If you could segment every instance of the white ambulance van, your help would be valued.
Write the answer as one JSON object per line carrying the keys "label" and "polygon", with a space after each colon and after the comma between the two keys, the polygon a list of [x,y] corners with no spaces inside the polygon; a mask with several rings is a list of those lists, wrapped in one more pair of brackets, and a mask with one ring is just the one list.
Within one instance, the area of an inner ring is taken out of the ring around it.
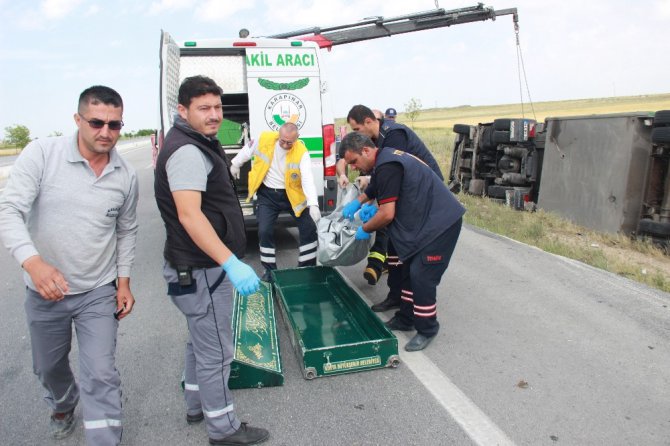
{"label": "white ambulance van", "polygon": [[[195,40],[175,42],[167,32],[162,32],[160,55],[160,102],[161,124],[158,137],[159,150],[165,135],[172,126],[177,110],[179,85],[187,77],[197,75],[211,77],[223,90],[222,100],[224,120],[218,135],[228,158],[232,159],[249,140],[258,138],[261,132],[268,130],[278,130],[283,123],[290,121],[298,125],[300,136],[309,152],[321,210],[324,215],[330,213],[335,207],[337,188],[335,168],[336,150],[334,123],[327,87],[323,74],[318,45],[314,42],[284,39],[248,38]],[[246,163],[242,169],[237,189],[248,229],[257,226],[255,198],[247,204],[247,177],[252,163]],[[287,213],[280,216],[279,224],[289,225],[294,222]]]}

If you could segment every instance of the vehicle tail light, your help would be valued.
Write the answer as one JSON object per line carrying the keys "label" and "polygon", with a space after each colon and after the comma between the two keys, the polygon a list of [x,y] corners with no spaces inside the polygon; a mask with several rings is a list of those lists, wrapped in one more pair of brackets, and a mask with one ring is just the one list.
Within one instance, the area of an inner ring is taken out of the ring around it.
{"label": "vehicle tail light", "polygon": [[328,125],[324,125],[322,130],[323,138],[324,173],[325,177],[336,175],[336,164],[335,141],[335,132],[333,123]]}

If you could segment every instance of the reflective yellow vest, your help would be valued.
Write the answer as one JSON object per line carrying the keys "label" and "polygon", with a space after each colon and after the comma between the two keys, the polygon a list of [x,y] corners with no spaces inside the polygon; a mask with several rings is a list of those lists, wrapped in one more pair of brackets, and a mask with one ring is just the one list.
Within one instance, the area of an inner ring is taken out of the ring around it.
{"label": "reflective yellow vest", "polygon": [[[300,168],[300,160],[307,149],[302,141],[298,139],[287,153],[286,158],[285,181],[286,193],[294,213],[298,218],[307,206],[307,200],[302,188]],[[247,202],[249,202],[262,183],[270,167],[273,157],[276,143],[279,138],[279,132],[275,131],[267,131],[261,133],[258,146],[253,154],[254,158],[251,170],[248,177],[248,195]]]}

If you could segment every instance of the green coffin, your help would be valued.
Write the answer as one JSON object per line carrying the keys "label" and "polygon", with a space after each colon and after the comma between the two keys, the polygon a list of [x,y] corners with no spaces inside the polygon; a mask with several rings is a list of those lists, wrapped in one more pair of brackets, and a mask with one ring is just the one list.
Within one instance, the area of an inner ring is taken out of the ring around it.
{"label": "green coffin", "polygon": [[397,339],[385,326],[354,289],[350,287],[337,270],[330,267],[318,266],[273,271],[274,284],[282,315],[287,325],[303,376],[307,379],[386,367],[396,367],[399,363]]}
{"label": "green coffin", "polygon": [[261,282],[261,289],[256,293],[245,297],[240,295],[236,290],[234,296],[233,331],[235,342],[234,354],[229,381],[230,389],[252,388],[283,385],[283,378],[276,327],[276,323],[272,295],[272,287],[265,282]]}

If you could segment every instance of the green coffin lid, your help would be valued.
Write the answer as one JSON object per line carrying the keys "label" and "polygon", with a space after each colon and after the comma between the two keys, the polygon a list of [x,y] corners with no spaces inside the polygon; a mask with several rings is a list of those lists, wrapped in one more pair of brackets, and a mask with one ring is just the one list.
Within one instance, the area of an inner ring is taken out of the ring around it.
{"label": "green coffin lid", "polygon": [[272,286],[262,281],[261,286],[257,293],[244,297],[235,290],[234,297],[233,330],[235,340],[234,359],[232,364],[229,385],[231,389],[262,387],[283,385],[283,378],[272,295]]}

